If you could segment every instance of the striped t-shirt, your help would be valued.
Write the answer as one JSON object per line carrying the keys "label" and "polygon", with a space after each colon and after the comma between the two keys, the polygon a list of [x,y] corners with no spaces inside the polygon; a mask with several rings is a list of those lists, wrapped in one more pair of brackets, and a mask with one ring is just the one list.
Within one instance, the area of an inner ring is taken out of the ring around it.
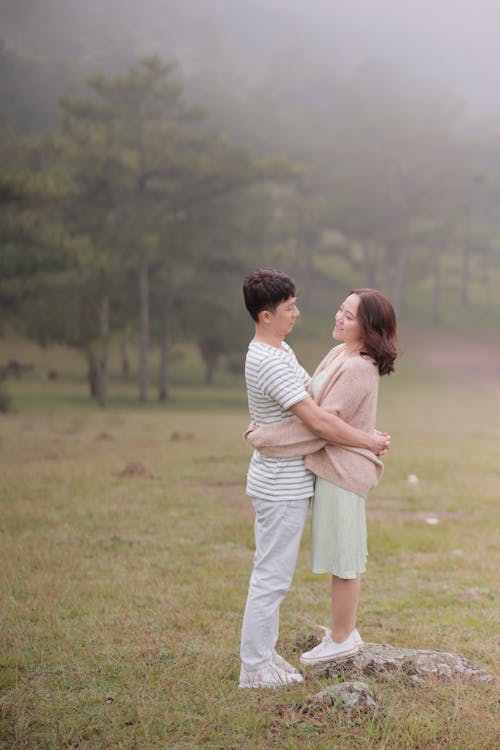
{"label": "striped t-shirt", "polygon": [[[306,387],[310,381],[310,376],[299,364],[292,349],[284,342],[282,349],[260,342],[250,342],[246,358],[245,371],[250,416],[253,423],[257,426],[281,421],[292,415],[289,408],[308,397]],[[296,500],[310,498],[313,493],[314,475],[305,468],[303,458],[268,458],[255,449],[251,459],[247,476],[247,494],[251,497],[257,497],[272,500]]]}

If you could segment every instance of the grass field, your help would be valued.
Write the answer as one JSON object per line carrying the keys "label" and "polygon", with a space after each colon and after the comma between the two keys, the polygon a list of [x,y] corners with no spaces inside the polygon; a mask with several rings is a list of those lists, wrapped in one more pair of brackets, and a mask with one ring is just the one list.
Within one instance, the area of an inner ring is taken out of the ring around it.
{"label": "grass field", "polygon": [[[249,453],[240,437],[247,420],[241,385],[235,380],[211,390],[193,384],[174,388],[172,404],[132,408],[131,386],[118,386],[110,410],[101,411],[87,401],[84,384],[73,378],[54,383],[30,379],[9,385],[16,411],[0,418],[0,596],[1,618],[0,693],[0,747],[11,750],[62,748],[147,750],[201,748],[248,750],[305,748],[335,750],[362,748],[480,750],[498,748],[498,688],[454,681],[417,685],[368,679],[383,708],[374,715],[348,716],[335,707],[304,715],[300,703],[327,683],[320,677],[306,679],[302,685],[277,691],[237,690],[239,633],[253,551],[252,515],[243,488]],[[365,640],[458,652],[492,674],[498,674],[498,497],[500,493],[500,399],[417,365],[417,352],[408,353],[397,376],[384,381],[380,396],[379,425],[392,433],[393,443],[382,482],[368,499],[370,559],[363,586],[358,626]],[[282,607],[280,650],[298,664],[297,639],[328,619],[328,578],[309,573],[307,528],[292,589]],[[420,477],[418,486],[407,483],[409,473]],[[306,359],[317,355],[303,346]],[[432,526],[425,521],[430,515],[439,521]]]}

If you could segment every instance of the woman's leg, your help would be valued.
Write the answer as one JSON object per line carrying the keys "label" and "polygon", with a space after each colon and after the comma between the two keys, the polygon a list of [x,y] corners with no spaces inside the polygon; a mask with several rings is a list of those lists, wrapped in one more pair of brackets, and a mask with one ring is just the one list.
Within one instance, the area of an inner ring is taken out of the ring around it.
{"label": "woman's leg", "polygon": [[353,656],[360,650],[362,643],[358,633],[353,633],[356,627],[356,615],[360,589],[361,575],[353,579],[343,579],[332,575],[332,630],[326,629],[325,635],[319,644],[309,651],[301,654],[300,660],[303,665],[311,665],[349,658]]}
{"label": "woman's leg", "polygon": [[356,627],[356,620],[361,582],[361,575],[353,579],[343,579],[336,576],[332,576],[332,630],[331,637],[333,641],[340,643],[344,641],[352,632]]}

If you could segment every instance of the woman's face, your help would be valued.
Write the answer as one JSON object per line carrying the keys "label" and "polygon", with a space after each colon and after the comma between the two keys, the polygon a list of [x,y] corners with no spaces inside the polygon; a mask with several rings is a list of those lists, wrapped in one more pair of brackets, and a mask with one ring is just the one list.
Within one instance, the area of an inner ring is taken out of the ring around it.
{"label": "woman's face", "polygon": [[357,315],[360,302],[360,297],[356,294],[350,294],[340,305],[335,317],[335,325],[332,334],[333,338],[338,341],[344,342],[348,348],[361,350],[362,344],[362,333],[361,326],[358,320]]}

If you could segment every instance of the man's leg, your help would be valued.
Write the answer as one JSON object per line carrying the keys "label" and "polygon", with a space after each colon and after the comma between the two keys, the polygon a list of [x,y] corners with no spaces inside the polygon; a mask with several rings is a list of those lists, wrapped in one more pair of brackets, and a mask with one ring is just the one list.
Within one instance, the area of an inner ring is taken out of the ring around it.
{"label": "man's leg", "polygon": [[308,500],[282,502],[252,498],[255,511],[255,552],[253,572],[251,576],[242,629],[240,654],[242,662],[248,671],[260,670],[270,664],[278,635],[279,615],[279,606],[290,587],[296,565],[297,557],[308,509]]}

